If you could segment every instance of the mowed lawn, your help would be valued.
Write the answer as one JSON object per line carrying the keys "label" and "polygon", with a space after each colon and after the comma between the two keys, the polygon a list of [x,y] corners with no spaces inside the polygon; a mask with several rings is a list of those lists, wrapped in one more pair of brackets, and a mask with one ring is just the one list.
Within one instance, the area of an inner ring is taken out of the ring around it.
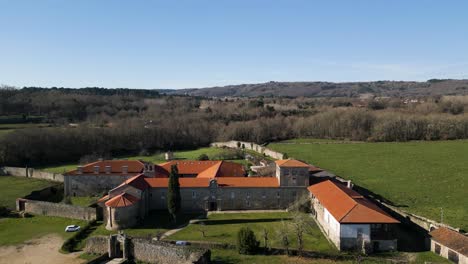
{"label": "mowed lawn", "polygon": [[447,141],[395,143],[323,144],[299,144],[305,141],[303,140],[293,144],[274,143],[269,145],[270,148],[287,154],[291,157],[304,160],[315,165],[328,170],[346,179],[350,179],[360,185],[389,200],[404,210],[439,221],[441,220],[441,207],[443,211],[443,222],[468,231],[468,141]]}
{"label": "mowed lawn", "polygon": [[20,244],[28,240],[40,237],[49,234],[54,233],[59,235],[66,239],[72,236],[74,233],[68,233],[64,231],[66,226],[75,224],[83,227],[88,222],[84,221],[76,220],[58,217],[36,216],[24,218],[4,218],[0,219],[0,246]]}
{"label": "mowed lawn", "polygon": [[0,206],[5,206],[11,209],[15,209],[16,205],[16,199],[25,196],[29,194],[33,191],[42,189],[51,186],[58,184],[56,183],[44,180],[30,178],[7,176],[0,176],[0,190],[1,188],[0,197]]}
{"label": "mowed lawn", "polygon": [[[292,221],[292,214],[285,212],[277,212],[273,213],[222,213],[209,215],[207,220],[204,221],[205,238],[199,230],[201,224],[191,224],[187,227],[171,236],[167,239],[176,240],[203,241],[209,241],[232,244],[235,245],[238,230],[243,227],[250,227],[255,233],[257,240],[261,241],[261,246],[264,246],[263,239],[263,229],[268,230],[269,246],[276,247],[282,247],[278,236],[277,231],[282,225],[286,225],[289,229],[288,231],[291,242],[291,248],[297,248],[297,241],[296,236],[290,225]],[[311,218],[310,225],[304,235],[304,243],[305,249],[323,252],[335,253],[337,249],[328,242]]]}
{"label": "mowed lawn", "polygon": [[[179,159],[196,160],[202,154],[206,154],[211,159],[218,155],[225,150],[218,148],[207,147],[194,150],[180,151],[174,152],[174,158]],[[118,159],[141,160],[158,164],[166,162],[163,152],[155,155],[145,156],[128,156],[114,157]],[[37,168],[46,171],[56,173],[62,173],[76,169],[78,164],[62,164],[55,166],[49,166]],[[243,160],[231,160],[234,162],[240,163],[245,165],[247,161]]]}

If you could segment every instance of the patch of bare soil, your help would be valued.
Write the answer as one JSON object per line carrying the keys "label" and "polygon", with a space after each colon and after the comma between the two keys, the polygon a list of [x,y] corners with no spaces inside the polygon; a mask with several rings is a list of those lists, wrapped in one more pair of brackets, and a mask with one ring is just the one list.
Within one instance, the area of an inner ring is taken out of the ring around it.
{"label": "patch of bare soil", "polygon": [[78,258],[79,253],[63,254],[59,252],[59,250],[64,240],[59,235],[48,235],[37,239],[28,241],[23,244],[14,246],[6,246],[0,247],[0,264],[77,264],[85,262],[84,260]]}

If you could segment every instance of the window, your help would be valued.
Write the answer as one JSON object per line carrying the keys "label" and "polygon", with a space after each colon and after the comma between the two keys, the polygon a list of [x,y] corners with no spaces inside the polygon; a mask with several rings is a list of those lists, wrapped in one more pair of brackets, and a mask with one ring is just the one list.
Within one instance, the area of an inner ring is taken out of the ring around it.
{"label": "window", "polygon": [[248,192],[247,195],[247,199],[250,199],[250,192]]}
{"label": "window", "polygon": [[231,192],[231,197],[230,195],[231,199],[233,199],[235,198],[235,192]]}
{"label": "window", "polygon": [[265,199],[266,197],[266,193],[264,190],[262,193],[262,198]]}
{"label": "window", "polygon": [[192,199],[194,199],[198,196],[197,195],[196,191],[192,191]]}
{"label": "window", "polygon": [[165,192],[162,192],[161,195],[161,199],[164,200],[166,199],[166,195]]}
{"label": "window", "polygon": [[448,259],[456,263],[459,263],[459,257],[457,253],[451,250],[448,250]]}
{"label": "window", "polygon": [[297,185],[297,181],[296,177],[292,177],[292,181],[293,185]]}
{"label": "window", "polygon": [[250,207],[250,200],[247,200],[246,204],[247,202],[247,207]]}
{"label": "window", "polygon": [[94,166],[94,173],[97,174],[99,173],[99,166]]}
{"label": "window", "polygon": [[280,193],[281,192],[277,191],[277,198],[280,198]]}
{"label": "window", "polygon": [[441,246],[439,244],[435,243],[435,245],[434,250],[436,254],[440,255],[441,251]]}

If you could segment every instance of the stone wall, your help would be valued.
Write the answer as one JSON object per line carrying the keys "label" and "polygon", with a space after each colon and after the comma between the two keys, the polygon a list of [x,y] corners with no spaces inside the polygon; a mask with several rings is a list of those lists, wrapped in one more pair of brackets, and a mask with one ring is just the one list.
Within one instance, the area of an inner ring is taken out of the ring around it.
{"label": "stone wall", "polygon": [[[208,186],[204,188],[181,188],[182,211],[196,211],[209,209],[209,202],[215,202],[216,206],[215,210],[257,210],[280,209],[285,209],[295,202],[308,194],[306,187],[288,187],[256,188],[247,188],[219,187],[211,190]],[[166,198],[167,192],[167,188],[152,188],[150,191],[150,204],[151,210],[156,210],[167,209],[167,203]]]}
{"label": "stone wall", "polygon": [[25,199],[19,198],[16,203],[17,203],[17,210],[37,215],[55,216],[88,221],[95,220],[97,219],[97,215],[96,208],[75,206],[59,203],[55,203],[39,201]]}
{"label": "stone wall", "polygon": [[106,236],[98,236],[94,237],[90,237],[86,239],[86,244],[84,250],[86,253],[95,254],[103,254],[108,252],[108,242],[109,238]]}
{"label": "stone wall", "polygon": [[234,148],[238,148],[238,142],[241,144],[241,149],[243,144],[244,148],[245,146],[245,149],[252,150],[261,154],[264,154],[275,159],[283,159],[284,155],[282,153],[278,152],[275,151],[255,143],[250,142],[238,141],[228,141],[226,142],[216,142],[209,144],[213,147],[223,147]]}
{"label": "stone wall", "polygon": [[130,250],[129,255],[140,261],[148,263],[168,264],[179,263],[181,264],[186,263],[193,263],[202,264],[210,262],[211,253],[210,250],[183,246],[177,246],[163,242],[159,242],[141,239],[132,239],[130,243]]}
{"label": "stone wall", "polygon": [[105,194],[110,190],[118,186],[123,182],[128,179],[136,175],[136,174],[121,175],[91,174],[73,175],[65,176],[64,182],[65,196],[93,196],[99,194]]}
{"label": "stone wall", "polygon": [[64,178],[62,174],[45,172],[40,170],[37,170],[33,168],[10,167],[9,167],[1,167],[0,170],[0,175],[7,175],[21,177],[28,177],[32,178],[41,179],[58,182],[63,182]]}

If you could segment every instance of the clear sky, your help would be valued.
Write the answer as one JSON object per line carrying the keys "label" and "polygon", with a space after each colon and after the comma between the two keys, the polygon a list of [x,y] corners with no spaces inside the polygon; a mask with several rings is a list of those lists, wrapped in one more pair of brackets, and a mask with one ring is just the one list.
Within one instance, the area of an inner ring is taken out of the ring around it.
{"label": "clear sky", "polygon": [[432,78],[468,78],[468,1],[379,0],[305,1],[242,0],[181,1],[55,0],[0,0],[0,83],[18,86],[46,86],[83,87],[88,86],[142,88],[187,88],[271,81],[352,81],[385,80],[424,80]]}

